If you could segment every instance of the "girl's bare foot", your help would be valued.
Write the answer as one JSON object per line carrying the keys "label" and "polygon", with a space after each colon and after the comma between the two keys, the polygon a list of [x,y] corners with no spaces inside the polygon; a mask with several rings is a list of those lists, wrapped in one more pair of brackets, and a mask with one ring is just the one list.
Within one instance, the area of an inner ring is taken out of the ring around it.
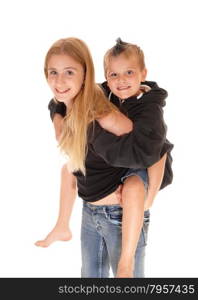
{"label": "girl's bare foot", "polygon": [[63,230],[62,229],[60,230],[59,228],[55,227],[46,237],[44,240],[40,240],[35,243],[36,246],[43,247],[47,247],[53,243],[53,242],[60,241],[68,241],[72,238],[72,234],[70,230],[71,229]]}

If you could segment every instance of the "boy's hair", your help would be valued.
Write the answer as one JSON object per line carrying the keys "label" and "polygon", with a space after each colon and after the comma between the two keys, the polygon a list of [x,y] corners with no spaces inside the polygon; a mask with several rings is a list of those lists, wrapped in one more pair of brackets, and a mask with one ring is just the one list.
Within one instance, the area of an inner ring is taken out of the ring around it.
{"label": "boy's hair", "polygon": [[71,110],[67,111],[67,114],[64,120],[63,130],[60,143],[59,145],[62,151],[69,156],[73,172],[79,170],[85,174],[85,161],[87,149],[87,132],[89,124],[97,118],[99,118],[110,112],[117,109],[111,102],[107,100],[103,92],[95,82],[94,73],[94,66],[90,52],[86,44],[82,40],[72,37],[70,38],[60,39],[51,46],[46,55],[44,66],[45,77],[48,78],[48,64],[49,60],[52,55],[60,55],[64,54],[69,56],[82,65],[84,72],[84,82],[80,91],[73,101]]}
{"label": "boy's hair", "polygon": [[115,45],[107,51],[104,57],[104,66],[105,78],[106,76],[107,70],[109,63],[109,62],[112,57],[116,57],[120,55],[120,54],[124,54],[127,58],[134,57],[134,56],[138,59],[139,65],[141,70],[145,69],[144,53],[143,52],[140,47],[134,44],[128,43],[123,41],[119,38],[118,38]]}

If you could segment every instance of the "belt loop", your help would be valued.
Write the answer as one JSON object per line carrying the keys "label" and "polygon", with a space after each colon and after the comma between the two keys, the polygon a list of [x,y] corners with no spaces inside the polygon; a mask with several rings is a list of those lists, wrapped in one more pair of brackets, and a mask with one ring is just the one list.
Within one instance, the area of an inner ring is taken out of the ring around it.
{"label": "belt loop", "polygon": [[105,216],[108,220],[108,215],[106,209],[106,207],[103,207],[103,211],[105,215]]}

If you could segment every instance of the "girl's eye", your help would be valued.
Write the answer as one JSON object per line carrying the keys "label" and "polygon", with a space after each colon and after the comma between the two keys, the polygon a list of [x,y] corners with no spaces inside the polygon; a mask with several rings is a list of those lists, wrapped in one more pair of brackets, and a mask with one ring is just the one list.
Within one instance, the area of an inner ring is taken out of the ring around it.
{"label": "girl's eye", "polygon": [[114,78],[117,77],[117,73],[110,73],[109,76],[110,77]]}
{"label": "girl's eye", "polygon": [[70,70],[67,70],[66,72],[66,76],[67,75],[71,76],[74,75],[74,72]]}
{"label": "girl's eye", "polygon": [[52,75],[56,75],[58,73],[56,71],[52,70],[51,70],[49,74]]}

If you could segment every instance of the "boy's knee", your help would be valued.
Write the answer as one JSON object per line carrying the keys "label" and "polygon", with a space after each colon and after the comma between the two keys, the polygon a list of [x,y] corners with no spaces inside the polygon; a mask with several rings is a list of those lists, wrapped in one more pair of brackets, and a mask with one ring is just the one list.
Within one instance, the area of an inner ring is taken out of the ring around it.
{"label": "boy's knee", "polygon": [[135,197],[137,195],[141,195],[145,193],[145,188],[144,184],[142,180],[139,176],[131,176],[125,179],[123,186],[122,193],[123,198],[124,197],[127,196],[128,193],[130,193]]}
{"label": "boy's knee", "polygon": [[144,187],[144,184],[142,180],[139,176],[133,175],[134,176],[127,177],[124,182],[124,186],[127,187],[135,188]]}

